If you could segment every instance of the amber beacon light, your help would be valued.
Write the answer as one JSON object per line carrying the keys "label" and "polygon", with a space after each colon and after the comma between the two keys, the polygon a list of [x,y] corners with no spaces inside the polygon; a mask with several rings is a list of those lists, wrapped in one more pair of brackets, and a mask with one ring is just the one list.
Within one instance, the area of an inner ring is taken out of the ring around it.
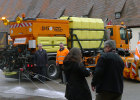
{"label": "amber beacon light", "polygon": [[18,24],[22,22],[24,20],[22,18],[18,16],[16,19],[16,21]]}
{"label": "amber beacon light", "polygon": [[6,19],[6,17],[2,17],[3,24],[7,26],[9,24],[9,20]]}

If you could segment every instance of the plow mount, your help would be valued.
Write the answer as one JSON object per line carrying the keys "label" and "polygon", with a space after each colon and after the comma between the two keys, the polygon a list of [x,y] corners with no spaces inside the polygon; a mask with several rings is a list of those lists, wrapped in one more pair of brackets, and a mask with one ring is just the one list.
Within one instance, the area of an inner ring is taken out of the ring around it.
{"label": "plow mount", "polygon": [[123,73],[124,78],[129,79],[135,80],[140,82],[139,71],[140,60],[135,60],[134,57],[122,57],[123,60],[125,64],[125,67]]}

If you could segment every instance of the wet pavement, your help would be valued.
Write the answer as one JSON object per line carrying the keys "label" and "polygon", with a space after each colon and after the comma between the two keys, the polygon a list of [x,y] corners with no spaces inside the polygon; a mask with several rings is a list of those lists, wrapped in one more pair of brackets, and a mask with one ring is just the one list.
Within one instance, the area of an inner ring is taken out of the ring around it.
{"label": "wet pavement", "polygon": [[[65,86],[66,85],[60,84],[57,83],[61,80],[49,81],[45,82],[46,84],[41,83],[37,81],[34,81],[34,83],[28,80],[22,80],[19,84],[19,80],[15,79],[9,79],[4,77],[2,73],[2,71],[0,71],[0,100],[67,100],[64,98]],[[140,83],[130,80],[126,80],[125,78],[124,83],[124,91],[122,100],[140,100],[140,95],[139,97],[140,91]],[[91,78],[92,77],[88,77],[87,80],[90,87]],[[95,96],[95,92],[92,92],[92,94],[93,100],[94,100]],[[140,73],[140,70],[139,71]]]}
{"label": "wet pavement", "polygon": [[35,82],[33,83],[28,80],[21,80],[20,84],[19,81],[20,80],[14,79],[6,78],[2,75],[2,71],[0,71],[0,100],[65,100],[64,95],[65,85],[59,84],[56,82],[60,80],[54,81],[49,81],[45,82],[46,84],[41,83],[37,81],[33,81]]}

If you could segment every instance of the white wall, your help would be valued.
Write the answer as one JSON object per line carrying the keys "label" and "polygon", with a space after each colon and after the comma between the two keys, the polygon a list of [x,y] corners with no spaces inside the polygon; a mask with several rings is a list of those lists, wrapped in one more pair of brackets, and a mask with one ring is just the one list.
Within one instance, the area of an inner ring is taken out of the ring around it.
{"label": "white wall", "polygon": [[139,40],[140,28],[131,28],[132,30],[132,39],[130,41],[130,50],[135,51],[138,40]]}

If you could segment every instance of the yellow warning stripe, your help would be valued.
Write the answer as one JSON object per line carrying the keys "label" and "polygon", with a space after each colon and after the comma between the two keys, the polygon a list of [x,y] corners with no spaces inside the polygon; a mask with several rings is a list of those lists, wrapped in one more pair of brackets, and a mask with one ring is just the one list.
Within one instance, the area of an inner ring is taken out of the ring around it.
{"label": "yellow warning stripe", "polygon": [[3,72],[4,75],[13,75],[17,74],[17,72]]}

